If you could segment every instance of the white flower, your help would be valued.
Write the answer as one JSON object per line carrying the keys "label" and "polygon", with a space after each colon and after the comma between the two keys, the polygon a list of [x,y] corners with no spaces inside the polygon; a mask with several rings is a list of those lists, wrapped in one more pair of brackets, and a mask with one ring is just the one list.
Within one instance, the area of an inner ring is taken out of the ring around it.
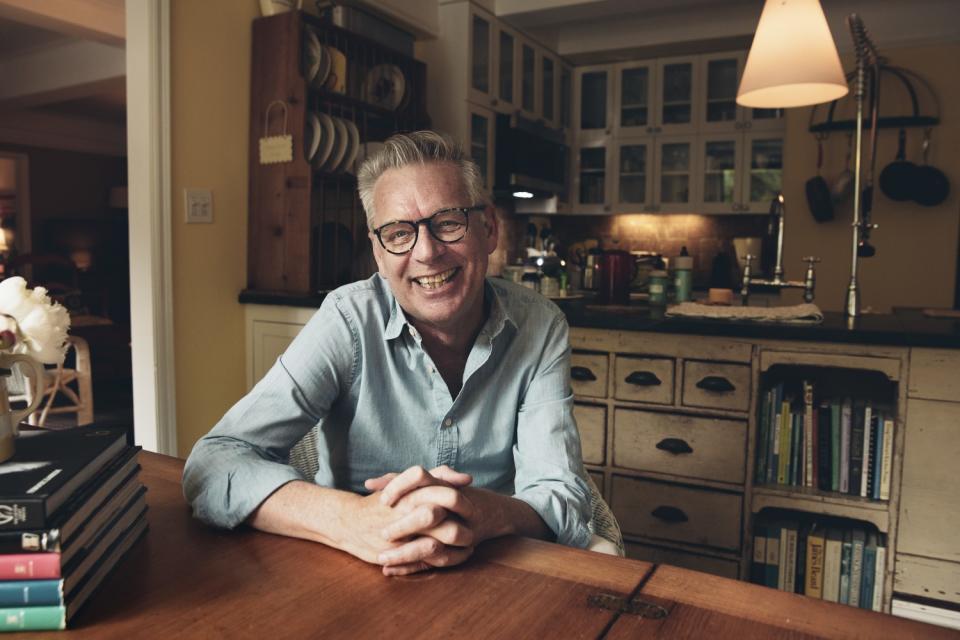
{"label": "white flower", "polygon": [[[18,331],[13,332],[19,337],[13,350],[30,355],[44,364],[57,364],[62,362],[66,349],[67,334],[70,324],[69,314],[63,306],[50,300],[46,288],[38,287],[32,290],[27,289],[25,280],[21,277],[11,277],[0,282],[0,313],[12,317],[16,322]],[[5,325],[0,327],[0,331],[10,328]]]}

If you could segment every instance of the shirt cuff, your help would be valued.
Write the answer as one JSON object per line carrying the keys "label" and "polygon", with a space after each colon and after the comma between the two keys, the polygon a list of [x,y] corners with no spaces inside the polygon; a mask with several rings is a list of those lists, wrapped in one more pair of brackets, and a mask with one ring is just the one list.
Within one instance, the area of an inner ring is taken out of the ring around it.
{"label": "shirt cuff", "polygon": [[583,516],[575,509],[578,505],[576,501],[560,497],[551,491],[541,488],[534,488],[515,494],[513,497],[526,503],[540,516],[556,537],[556,542],[566,546],[586,549],[589,545],[592,535]]}

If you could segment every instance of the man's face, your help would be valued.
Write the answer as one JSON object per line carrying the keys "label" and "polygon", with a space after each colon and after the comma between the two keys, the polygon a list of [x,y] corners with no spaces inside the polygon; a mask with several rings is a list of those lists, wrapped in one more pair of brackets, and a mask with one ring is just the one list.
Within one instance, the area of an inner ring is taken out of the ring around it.
{"label": "man's face", "polygon": [[[421,329],[432,327],[443,332],[474,331],[483,320],[483,286],[489,256],[497,247],[497,227],[495,215],[489,209],[469,213],[468,228],[464,239],[451,244],[442,243],[431,235],[426,225],[419,225],[419,236],[412,250],[402,255],[394,255],[385,250],[371,231],[370,238],[380,274],[387,279],[393,293],[407,316]],[[413,221],[428,217],[440,210],[455,207],[468,207],[472,205],[457,167],[447,163],[435,163],[424,165],[413,165],[385,171],[374,185],[374,205],[376,213],[371,226],[375,230],[390,221]]]}

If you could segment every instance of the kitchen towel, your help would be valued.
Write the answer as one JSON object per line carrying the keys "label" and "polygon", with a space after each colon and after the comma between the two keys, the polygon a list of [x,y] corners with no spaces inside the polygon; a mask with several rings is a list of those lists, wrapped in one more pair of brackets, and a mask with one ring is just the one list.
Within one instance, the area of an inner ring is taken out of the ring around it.
{"label": "kitchen towel", "polygon": [[685,302],[680,304],[669,306],[666,312],[666,317],[725,319],[744,321],[793,323],[804,324],[816,324],[823,321],[823,314],[817,306],[811,303],[777,307],[725,306],[709,305],[691,302]]}

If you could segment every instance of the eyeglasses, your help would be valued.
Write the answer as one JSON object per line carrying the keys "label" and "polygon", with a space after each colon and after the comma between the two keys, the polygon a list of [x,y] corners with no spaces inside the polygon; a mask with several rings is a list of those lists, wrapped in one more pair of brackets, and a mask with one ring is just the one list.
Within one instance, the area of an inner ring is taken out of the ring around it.
{"label": "eyeglasses", "polygon": [[473,211],[482,211],[485,206],[474,206],[472,207],[457,207],[440,210],[428,217],[413,221],[399,221],[388,223],[378,228],[373,230],[383,248],[392,254],[401,255],[410,252],[417,242],[420,225],[425,225],[431,234],[437,241],[447,244],[451,244],[459,241],[465,236],[468,229],[469,213]]}

